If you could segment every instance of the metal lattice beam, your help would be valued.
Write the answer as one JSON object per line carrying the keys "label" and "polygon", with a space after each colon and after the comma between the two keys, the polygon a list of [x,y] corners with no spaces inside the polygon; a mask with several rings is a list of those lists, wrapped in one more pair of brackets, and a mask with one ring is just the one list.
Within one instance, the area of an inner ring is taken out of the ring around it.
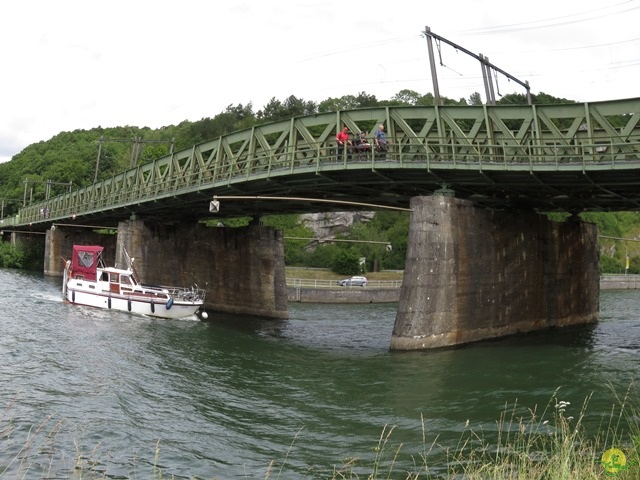
{"label": "metal lattice beam", "polygon": [[[640,207],[640,98],[584,104],[522,106],[487,106],[385,107],[317,114],[254,127],[199,144],[121,173],[113,177],[21,209],[16,219],[5,219],[5,225],[45,224],[39,209],[47,207],[50,213],[47,222],[71,218],[74,214],[89,221],[115,222],[134,213],[165,218],[206,217],[208,201],[214,194],[276,195],[319,197],[402,206],[407,206],[410,196],[431,194],[445,186],[460,196],[490,208],[534,208],[547,211],[632,210]],[[387,155],[368,152],[337,158],[334,134],[345,125],[353,132],[365,131],[371,139],[379,124],[384,124],[390,144]],[[258,205],[229,206],[221,214],[226,216],[311,211],[310,203],[283,205],[263,201]]]}

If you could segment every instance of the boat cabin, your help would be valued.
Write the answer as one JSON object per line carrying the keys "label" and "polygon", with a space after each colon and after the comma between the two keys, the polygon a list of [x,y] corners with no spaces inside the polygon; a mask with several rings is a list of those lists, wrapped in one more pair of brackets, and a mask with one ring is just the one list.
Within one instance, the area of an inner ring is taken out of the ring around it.
{"label": "boat cabin", "polygon": [[102,253],[105,247],[99,246],[74,245],[71,262],[70,278],[97,282],[97,271],[99,267],[104,269],[104,263],[102,257]]}
{"label": "boat cabin", "polygon": [[98,284],[102,292],[110,292],[116,294],[129,294],[140,290],[140,285],[136,277],[135,272],[130,269],[125,270],[112,267],[105,267],[102,257],[103,247],[98,246],[73,245],[73,255],[71,263],[70,278],[75,280],[99,283]]}

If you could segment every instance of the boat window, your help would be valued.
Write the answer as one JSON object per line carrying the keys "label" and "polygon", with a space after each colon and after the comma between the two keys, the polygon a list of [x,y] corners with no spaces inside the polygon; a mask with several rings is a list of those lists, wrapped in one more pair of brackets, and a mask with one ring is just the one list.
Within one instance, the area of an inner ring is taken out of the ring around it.
{"label": "boat window", "polygon": [[113,283],[119,283],[119,275],[116,273],[111,273],[110,276],[110,282]]}
{"label": "boat window", "polygon": [[132,284],[131,279],[129,276],[122,276],[121,279],[121,284],[124,285],[130,285]]}
{"label": "boat window", "polygon": [[107,272],[102,272],[101,279],[101,281],[109,281],[109,277]]}

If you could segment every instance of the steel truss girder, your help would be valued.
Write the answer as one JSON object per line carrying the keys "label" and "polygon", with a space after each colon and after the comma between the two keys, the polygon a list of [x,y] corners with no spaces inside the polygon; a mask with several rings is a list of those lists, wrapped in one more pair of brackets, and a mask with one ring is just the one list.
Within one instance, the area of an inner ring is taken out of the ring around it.
{"label": "steel truss girder", "polygon": [[[65,218],[73,214],[94,213],[153,202],[195,192],[215,192],[216,188],[236,186],[246,183],[311,172],[316,173],[389,167],[385,162],[394,161],[397,168],[424,168],[429,171],[445,170],[508,171],[526,169],[540,171],[551,171],[578,166],[583,172],[605,168],[614,169],[622,164],[640,160],[640,98],[595,103],[521,106],[446,106],[382,107],[317,114],[258,126],[226,135],[141,165],[99,182],[27,207],[20,211],[18,223],[39,220],[38,213],[45,206],[50,210],[50,218]],[[384,124],[391,147],[385,159],[377,157],[371,152],[354,161],[354,156],[336,158],[335,134],[345,125],[353,133],[365,131],[371,140],[379,124]]]}

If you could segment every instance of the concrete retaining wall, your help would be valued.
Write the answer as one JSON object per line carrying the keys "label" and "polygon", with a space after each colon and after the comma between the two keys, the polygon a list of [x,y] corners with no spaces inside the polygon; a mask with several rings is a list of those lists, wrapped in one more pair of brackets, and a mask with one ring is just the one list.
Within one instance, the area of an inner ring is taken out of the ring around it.
{"label": "concrete retaining wall", "polygon": [[630,289],[640,289],[640,275],[603,275],[600,279],[600,286],[601,290]]}
{"label": "concrete retaining wall", "polygon": [[351,303],[357,304],[372,303],[391,303],[398,302],[400,293],[400,288],[377,288],[375,289],[367,287],[363,288],[359,287],[337,289],[317,288],[289,287],[287,289],[289,302],[308,303],[334,303],[338,304]]}
{"label": "concrete retaining wall", "polygon": [[[398,303],[400,294],[400,288],[383,288],[379,289],[367,287],[365,291],[356,288],[350,290],[321,288],[295,287],[287,287],[288,302],[310,303]],[[600,290],[628,289],[640,289],[640,275],[606,275],[601,277],[600,282]]]}

